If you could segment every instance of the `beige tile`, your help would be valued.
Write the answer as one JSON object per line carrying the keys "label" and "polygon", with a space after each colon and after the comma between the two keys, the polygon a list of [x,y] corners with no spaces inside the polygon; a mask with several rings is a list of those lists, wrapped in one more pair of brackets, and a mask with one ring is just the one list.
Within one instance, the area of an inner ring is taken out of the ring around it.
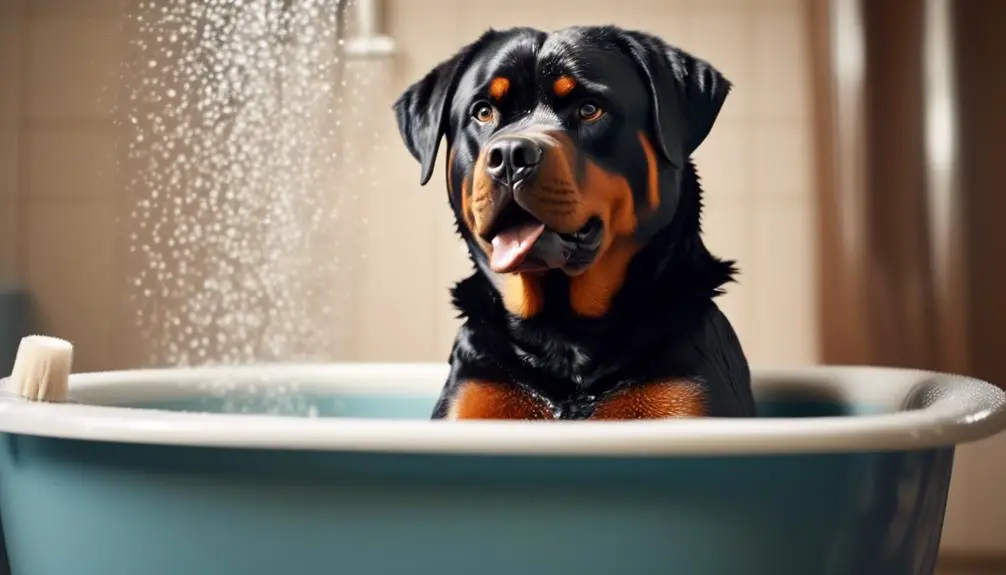
{"label": "beige tile", "polygon": [[715,124],[710,133],[693,155],[694,160],[707,198],[712,197],[740,197],[749,193],[750,165],[749,157],[752,153],[750,149],[747,126],[742,122],[726,118]]}
{"label": "beige tile", "polygon": [[690,0],[689,3],[693,9],[709,12],[743,12],[749,10],[753,0]]}
{"label": "beige tile", "polygon": [[458,313],[451,303],[450,289],[460,280],[472,273],[472,265],[467,255],[465,244],[455,230],[453,213],[448,203],[447,194],[439,179],[437,184],[427,191],[427,200],[434,205],[436,232],[436,254],[438,258],[438,282],[436,286],[437,318],[439,327],[437,337],[437,352],[440,358],[447,357],[457,330],[461,323],[456,317]]}
{"label": "beige tile", "polygon": [[467,251],[461,246],[462,242],[458,240],[447,245],[442,253],[447,260],[446,269],[441,270],[441,280],[435,287],[436,291],[435,296],[438,331],[434,345],[433,357],[434,361],[439,361],[449,356],[450,349],[462,321],[458,316],[459,312],[452,303],[451,291],[457,282],[470,275],[473,271],[472,267],[467,258]]}
{"label": "beige tile", "polygon": [[703,239],[709,249],[714,255],[723,259],[734,260],[740,272],[736,277],[736,282],[724,286],[726,293],[715,301],[730,321],[744,346],[748,340],[748,316],[750,312],[747,305],[747,294],[750,290],[747,271],[750,267],[750,244],[749,240],[751,224],[750,213],[743,200],[722,198],[711,198],[707,195],[702,217],[703,227]]}
{"label": "beige tile", "polygon": [[751,94],[753,87],[749,80],[742,78],[739,82],[734,78],[728,76],[727,79],[732,83],[730,91],[724,103],[713,129],[716,130],[716,126],[726,121],[733,122],[744,122],[751,116]]}
{"label": "beige tile", "polygon": [[29,0],[27,4],[29,17],[38,18],[109,18],[113,19],[121,17],[128,8],[131,0]]}
{"label": "beige tile", "polygon": [[695,56],[706,61],[723,74],[732,84],[732,89],[720,114],[720,119],[746,117],[753,86],[751,70],[750,37],[752,32],[750,19],[744,12],[737,10],[730,11],[698,10],[691,17],[691,29],[687,49]]}
{"label": "beige tile", "polygon": [[761,14],[769,12],[774,12],[805,13],[811,2],[808,0],[741,0],[747,4],[748,10],[755,14]]}
{"label": "beige tile", "polygon": [[814,261],[816,250],[813,234],[812,213],[808,202],[761,201],[752,208],[753,228],[750,256],[745,269],[749,290],[746,304],[750,308],[747,345],[751,362],[756,365],[803,365],[816,363],[818,359],[816,272]]}
{"label": "beige tile", "polygon": [[807,198],[812,193],[813,165],[814,159],[811,126],[805,123],[791,121],[787,122],[781,121],[777,122],[762,121],[753,123],[748,138],[751,160],[750,184],[753,195],[763,197]]}
{"label": "beige tile", "polygon": [[23,19],[14,16],[8,17],[0,16],[0,126],[15,124],[20,116],[20,105],[21,77]]}
{"label": "beige tile", "polygon": [[35,129],[26,133],[29,195],[34,198],[71,197],[110,197],[120,194],[119,167],[117,159],[117,132],[110,130],[51,130]]}
{"label": "beige tile", "polygon": [[115,313],[121,280],[115,256],[116,223],[114,202],[34,202],[27,207],[27,283],[37,306],[41,329],[56,336],[67,338],[75,344],[75,370],[86,371],[104,368],[110,361],[110,327]]}
{"label": "beige tile", "polygon": [[775,119],[803,119],[809,117],[810,91],[810,70],[808,30],[807,21],[799,12],[763,12],[754,17],[753,68],[749,78],[752,84],[751,98],[752,114],[756,117]]}
{"label": "beige tile", "polygon": [[680,6],[671,7],[654,14],[648,21],[637,27],[659,37],[672,46],[684,49],[688,48],[692,43],[693,32],[691,12]]}
{"label": "beige tile", "polygon": [[460,33],[466,42],[468,38],[474,39],[482,32],[490,28],[499,30],[519,26],[528,26],[537,28],[550,29],[553,25],[552,17],[555,10],[559,9],[563,2],[555,3],[546,3],[534,0],[509,0],[505,8],[488,5],[482,2],[459,2],[456,7],[458,20],[460,24]]}
{"label": "beige tile", "polygon": [[455,54],[463,45],[476,40],[483,30],[472,29],[459,32],[458,0],[432,0],[421,2],[410,0],[396,0],[388,4],[388,33],[396,43],[398,64],[393,85],[401,89],[420,79],[437,64]]}
{"label": "beige tile", "polygon": [[0,285],[13,280],[19,279],[16,274],[17,268],[17,255],[19,247],[18,236],[18,221],[17,204],[0,200]]}
{"label": "beige tile", "polygon": [[642,30],[663,36],[669,32],[687,29],[674,24],[685,14],[686,0],[634,0],[631,10],[626,10],[623,5],[604,0],[563,0],[552,2],[542,2],[534,0],[517,0],[509,3],[506,10],[488,10],[480,3],[461,2],[458,6],[462,36],[476,34],[490,27],[501,29],[516,26],[529,26],[551,31],[570,26],[593,25],[616,25],[627,28]]}
{"label": "beige tile", "polygon": [[18,185],[19,147],[18,132],[13,129],[0,127],[0,202],[11,201],[18,195]]}
{"label": "beige tile", "polygon": [[[443,361],[447,356],[456,326],[447,291],[457,263],[448,235],[451,229],[444,180],[445,149],[442,145],[434,173],[425,188],[419,185],[420,165],[405,149],[390,114],[376,119],[383,147],[373,161],[380,163],[372,193],[367,195],[361,207],[365,217],[363,250],[367,256],[361,263],[361,282],[355,357],[359,360],[414,361]],[[501,21],[488,22],[463,10],[459,0],[435,0],[419,3],[408,0],[394,0],[389,7],[389,32],[398,44],[400,62],[388,100],[396,99],[399,90],[419,79],[435,65],[453,55],[464,45],[477,39],[490,25],[501,29],[508,24]],[[408,283],[409,289],[400,289],[403,282]],[[408,238],[404,243],[392,238]]]}
{"label": "beige tile", "polygon": [[394,147],[386,151],[385,164],[399,167],[375,172],[375,183],[361,205],[365,240],[362,247],[365,256],[360,266],[360,300],[358,304],[355,357],[363,361],[442,361],[444,357],[437,342],[439,320],[443,307],[432,303],[443,300],[442,286],[436,273],[438,257],[436,213],[443,207],[437,197],[437,182],[443,182],[442,160],[427,189],[418,187],[419,167],[403,147]]}
{"label": "beige tile", "polygon": [[707,196],[703,199],[702,223],[703,239],[707,246],[713,254],[726,259],[748,260],[752,225],[751,209],[743,199],[738,199],[719,197],[711,197]]}
{"label": "beige tile", "polygon": [[115,21],[97,20],[56,20],[43,19],[32,21],[29,26],[29,52],[27,56],[28,70],[29,100],[26,104],[30,118],[72,118],[109,116],[114,109],[119,84],[121,52],[120,47],[121,25]]}
{"label": "beige tile", "polygon": [[603,0],[564,0],[561,2],[539,3],[548,8],[539,8],[538,10],[550,9],[551,28],[558,28],[575,25],[616,25],[627,29],[643,31],[659,36],[673,45],[680,45],[686,42],[688,11],[688,2],[680,0],[633,0],[629,10],[625,4]]}

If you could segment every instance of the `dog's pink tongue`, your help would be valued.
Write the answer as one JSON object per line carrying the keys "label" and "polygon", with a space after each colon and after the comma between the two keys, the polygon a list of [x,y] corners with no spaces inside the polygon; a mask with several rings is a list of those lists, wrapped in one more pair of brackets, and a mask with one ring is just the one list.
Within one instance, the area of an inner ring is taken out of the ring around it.
{"label": "dog's pink tongue", "polygon": [[545,230],[545,225],[541,223],[528,223],[501,232],[492,239],[492,254],[490,262],[491,269],[498,273],[508,273],[519,267]]}

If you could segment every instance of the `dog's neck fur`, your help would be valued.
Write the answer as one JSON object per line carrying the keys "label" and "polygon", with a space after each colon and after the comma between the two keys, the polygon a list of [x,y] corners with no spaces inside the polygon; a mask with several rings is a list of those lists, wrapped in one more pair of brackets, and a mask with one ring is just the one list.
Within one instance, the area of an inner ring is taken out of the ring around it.
{"label": "dog's neck fur", "polygon": [[[507,312],[493,283],[473,256],[474,274],[458,283],[452,291],[454,305],[465,319],[478,318],[519,341],[540,340],[552,333],[560,333],[570,341],[583,341],[587,344],[625,341],[627,333],[650,333],[656,338],[661,333],[683,329],[696,316],[705,312],[711,299],[721,293],[723,285],[731,281],[736,272],[733,261],[720,260],[710,253],[700,238],[701,187],[693,164],[689,160],[684,170],[679,204],[672,222],[658,233],[633,257],[621,289],[614,297],[607,313],[597,318],[581,317],[571,310],[569,302],[569,278],[556,270],[543,276],[544,307],[540,313],[527,319],[518,318]],[[470,252],[476,248],[470,238],[465,237]]]}

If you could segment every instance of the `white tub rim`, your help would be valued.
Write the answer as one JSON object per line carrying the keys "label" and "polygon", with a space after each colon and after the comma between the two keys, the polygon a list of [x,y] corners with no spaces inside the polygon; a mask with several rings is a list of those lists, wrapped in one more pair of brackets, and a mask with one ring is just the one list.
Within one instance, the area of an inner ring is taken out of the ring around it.
{"label": "white tub rim", "polygon": [[221,377],[249,390],[271,378],[296,379],[298,390],[424,396],[438,394],[448,372],[445,363],[335,363],[327,364],[276,364],[82,373],[71,376],[71,397],[84,403],[50,404],[24,401],[7,393],[0,394],[0,433],[92,441],[253,449],[489,455],[620,456],[754,455],[909,450],[958,444],[985,438],[1006,428],[1006,391],[974,378],[916,370],[852,366],[826,366],[752,369],[755,393],[764,396],[798,385],[834,394],[841,401],[878,406],[890,412],[871,415],[801,418],[727,419],[714,418],[616,422],[558,422],[379,420],[344,418],[305,418],[265,415],[193,413],[88,405],[88,401],[103,403],[113,399],[133,402],[191,396],[198,383]]}

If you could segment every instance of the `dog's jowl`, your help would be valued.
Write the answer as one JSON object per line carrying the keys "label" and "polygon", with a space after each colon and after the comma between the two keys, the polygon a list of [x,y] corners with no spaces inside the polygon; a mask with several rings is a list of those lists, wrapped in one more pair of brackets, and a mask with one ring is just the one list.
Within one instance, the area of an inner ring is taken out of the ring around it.
{"label": "dog's jowl", "polygon": [[450,354],[451,372],[432,417],[456,419],[650,419],[687,416],[724,417],[755,415],[748,365],[734,330],[713,301],[736,274],[734,263],[711,255],[700,236],[701,188],[691,156],[710,131],[731,87],[715,67],[649,34],[612,27],[573,27],[550,33],[528,28],[487,32],[409,87],[394,106],[404,144],[419,162],[421,183],[430,179],[441,142],[446,141],[446,188],[459,233],[470,253],[475,272],[453,288],[454,303],[464,319]]}

